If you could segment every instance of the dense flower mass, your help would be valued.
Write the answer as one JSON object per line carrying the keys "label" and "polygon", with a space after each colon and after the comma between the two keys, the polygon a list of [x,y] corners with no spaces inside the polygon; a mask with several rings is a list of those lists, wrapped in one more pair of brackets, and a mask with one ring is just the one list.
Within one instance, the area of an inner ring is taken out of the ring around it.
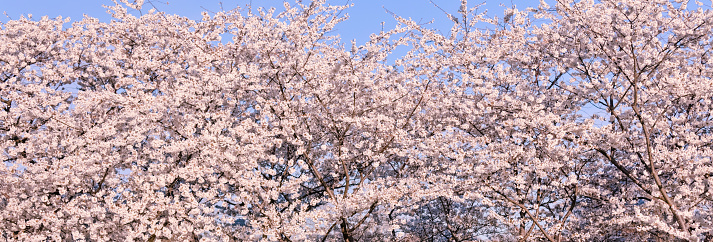
{"label": "dense flower mass", "polygon": [[[0,23],[0,181],[0,237],[8,241],[167,241],[578,241],[707,241],[713,239],[713,59],[713,13],[709,7],[688,6],[688,1],[650,0],[557,0],[555,7],[543,2],[536,8],[506,10],[503,18],[490,18],[464,0],[459,11],[448,15],[455,22],[448,35],[401,17],[395,29],[374,34],[364,45],[346,45],[331,32],[348,6],[333,6],[322,0],[284,5],[286,10],[235,10],[203,15],[200,21],[153,11],[135,17],[127,10],[141,8],[141,1],[107,7],[114,20],[105,23],[89,16],[70,24],[67,19],[21,19]],[[399,45],[410,50],[404,55],[391,54]]]}

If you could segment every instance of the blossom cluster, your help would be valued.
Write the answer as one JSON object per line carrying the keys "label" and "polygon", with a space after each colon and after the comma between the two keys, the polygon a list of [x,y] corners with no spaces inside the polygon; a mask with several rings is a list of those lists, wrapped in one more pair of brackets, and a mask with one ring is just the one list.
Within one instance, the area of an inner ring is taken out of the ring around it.
{"label": "blossom cluster", "polygon": [[[397,15],[398,27],[371,35],[369,42],[347,48],[333,32],[348,7],[318,1],[285,3],[284,9],[233,10],[207,14],[199,20],[153,11],[135,17],[129,9],[141,9],[143,1],[125,1],[106,8],[114,20],[105,23],[91,17],[70,23],[69,19],[25,18],[0,23],[0,181],[0,238],[10,241],[134,241],[458,241],[713,240],[713,66],[713,10],[688,5],[688,1],[650,0],[559,0],[551,7],[543,0],[537,8],[507,9],[503,18],[491,17],[463,0],[459,12],[447,15],[455,22],[448,35]],[[401,57],[391,53],[405,46],[409,51]]]}

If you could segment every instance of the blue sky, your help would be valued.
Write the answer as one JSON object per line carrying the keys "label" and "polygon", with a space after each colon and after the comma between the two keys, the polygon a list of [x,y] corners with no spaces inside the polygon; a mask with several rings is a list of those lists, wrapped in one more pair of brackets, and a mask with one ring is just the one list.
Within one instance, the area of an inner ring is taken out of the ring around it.
{"label": "blue sky", "polygon": [[[396,23],[391,15],[385,11],[385,8],[401,16],[425,23],[433,20],[432,28],[437,28],[447,32],[453,24],[443,12],[428,0],[350,0],[355,6],[346,10],[351,18],[337,26],[336,33],[342,37],[342,41],[346,43],[355,38],[360,44],[366,41],[371,33],[380,32],[382,20],[386,29],[393,28]],[[0,0],[0,10],[6,13],[0,16],[0,22],[6,22],[9,18],[18,19],[21,15],[32,14],[34,20],[46,15],[52,18],[59,16],[69,17],[73,20],[80,20],[84,14],[98,18],[103,21],[108,21],[110,17],[102,6],[114,4],[111,0],[70,0],[66,1],[48,0]],[[222,1],[222,8],[227,10],[238,6],[243,7],[251,3],[250,0],[221,1],[217,0],[192,1],[186,0],[146,0],[151,2],[159,11],[186,16],[193,19],[200,19],[200,13],[204,11],[220,11]],[[520,9],[537,5],[539,1],[511,0],[487,0],[480,10],[488,9],[488,16],[502,16],[503,8],[499,5],[510,6],[515,5]],[[460,0],[431,0],[446,11],[455,15],[460,5]],[[281,8],[284,0],[252,0],[253,6],[272,7]],[[472,7],[483,2],[483,0],[471,0],[468,5]],[[348,0],[330,0],[332,4],[344,4]],[[151,9],[151,4],[144,4],[144,10]],[[288,0],[291,4],[294,0]],[[141,14],[135,11],[135,15]]]}

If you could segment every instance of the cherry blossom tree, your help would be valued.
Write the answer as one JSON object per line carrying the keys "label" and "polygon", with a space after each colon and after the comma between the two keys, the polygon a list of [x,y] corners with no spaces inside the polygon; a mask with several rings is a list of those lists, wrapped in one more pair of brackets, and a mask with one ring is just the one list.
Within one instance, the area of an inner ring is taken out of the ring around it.
{"label": "cherry blossom tree", "polygon": [[558,18],[550,25],[543,28],[544,36],[559,37],[555,43],[553,38],[543,38],[541,43],[551,43],[556,46],[564,42],[566,51],[549,50],[553,61],[569,68],[567,73],[577,80],[565,89],[586,98],[589,104],[607,114],[590,117],[604,124],[587,134],[582,143],[593,154],[589,154],[597,169],[587,174],[594,181],[583,194],[588,208],[595,213],[584,220],[583,225],[604,228],[599,233],[609,239],[616,237],[641,239],[652,238],[668,240],[675,238],[693,240],[711,238],[711,200],[709,188],[711,156],[710,114],[711,106],[711,67],[708,63],[711,43],[711,10],[699,8],[689,11],[688,2],[650,1],[630,1],[594,3],[588,2],[562,2],[558,4]]}
{"label": "cherry blossom tree", "polygon": [[[3,25],[3,119],[2,216],[3,237],[20,240],[135,239],[146,240],[241,239],[293,240],[342,238],[350,240],[391,233],[391,225],[382,212],[403,193],[391,177],[404,170],[385,167],[386,160],[398,159],[395,149],[408,146],[400,129],[411,119],[418,104],[393,68],[382,65],[393,45],[384,43],[390,33],[383,33],[351,53],[333,36],[327,34],[343,17],[338,13],[345,8],[314,1],[310,4],[285,5],[286,11],[277,14],[274,10],[220,12],[199,21],[153,12],[138,17],[128,14],[127,9],[119,5],[108,8],[115,20],[107,24],[88,17],[65,29],[63,19],[32,21],[26,17]],[[232,40],[220,42],[226,36]]]}
{"label": "cherry blossom tree", "polygon": [[[432,138],[425,139],[420,153],[412,160],[423,160],[430,165],[423,179],[432,179],[436,192],[423,194],[433,198],[440,207],[440,219],[433,223],[435,236],[456,240],[471,239],[478,234],[471,228],[479,228],[486,233],[500,233],[504,240],[525,240],[537,238],[552,241],[566,239],[599,240],[705,240],[711,238],[710,211],[710,91],[711,83],[708,62],[711,36],[710,9],[689,9],[687,2],[651,1],[557,1],[555,9],[542,2],[538,9],[508,9],[502,19],[487,19],[480,15],[470,15],[464,0],[461,15],[448,36],[404,20],[416,33],[413,56],[406,69],[441,83],[433,102],[425,105],[422,120],[432,122]],[[494,25],[489,31],[474,28],[476,20]],[[454,212],[446,204],[459,204],[460,211]],[[425,218],[433,219],[434,215],[428,211]]]}
{"label": "cherry blossom tree", "polygon": [[[65,240],[369,241],[692,240],[713,239],[711,120],[713,84],[709,65],[713,20],[711,9],[688,6],[688,1],[646,0],[577,1],[558,0],[552,8],[544,1],[536,8],[508,8],[499,19],[462,0],[458,13],[446,13],[454,24],[448,34],[397,15],[398,27],[373,34],[367,44],[343,43],[332,31],[345,17],[348,6],[333,6],[324,1],[285,3],[285,9],[238,9],[209,14],[195,20],[151,10],[135,17],[129,10],[143,8],[142,2],[122,2],[106,8],[114,20],[105,23],[88,16],[81,20],[23,18],[0,24],[0,161],[0,234],[8,241]],[[393,53],[401,45],[409,49],[403,57]]]}

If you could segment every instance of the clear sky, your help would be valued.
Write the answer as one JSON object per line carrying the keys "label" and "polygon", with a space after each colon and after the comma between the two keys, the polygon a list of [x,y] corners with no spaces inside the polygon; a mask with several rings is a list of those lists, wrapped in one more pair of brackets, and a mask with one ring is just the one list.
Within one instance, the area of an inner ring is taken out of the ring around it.
{"label": "clear sky", "polygon": [[[381,24],[383,20],[385,29],[392,29],[396,23],[393,18],[385,9],[403,17],[410,18],[416,21],[425,23],[433,20],[432,28],[437,28],[447,32],[453,24],[442,10],[435,6],[434,3],[455,16],[460,5],[460,0],[350,0],[355,6],[346,10],[351,18],[337,26],[336,33],[342,37],[342,41],[346,43],[355,38],[360,44],[365,42],[370,34],[381,31]],[[101,5],[113,5],[112,0],[0,0],[0,11],[6,12],[4,16],[0,16],[0,22],[5,22],[10,19],[18,19],[21,15],[32,14],[34,20],[46,15],[52,18],[59,16],[69,17],[73,20],[80,20],[84,14],[98,18],[103,21],[108,21],[110,17]],[[284,0],[201,0],[147,0],[143,10],[147,10],[155,6],[159,11],[186,16],[192,19],[200,19],[200,13],[204,11],[220,11],[222,1],[222,8],[228,10],[238,6],[244,7],[252,2],[252,6],[272,7],[281,8]],[[502,16],[503,8],[499,5],[508,6],[516,5],[518,9],[535,6],[540,2],[535,0],[471,0],[468,7],[473,7],[481,3],[485,5],[479,8],[480,11],[487,9],[489,16]],[[331,0],[330,3],[337,5],[344,4],[348,0]],[[141,15],[136,10],[132,14]],[[291,4],[294,0],[288,0]],[[153,2],[153,6],[147,2]]]}

